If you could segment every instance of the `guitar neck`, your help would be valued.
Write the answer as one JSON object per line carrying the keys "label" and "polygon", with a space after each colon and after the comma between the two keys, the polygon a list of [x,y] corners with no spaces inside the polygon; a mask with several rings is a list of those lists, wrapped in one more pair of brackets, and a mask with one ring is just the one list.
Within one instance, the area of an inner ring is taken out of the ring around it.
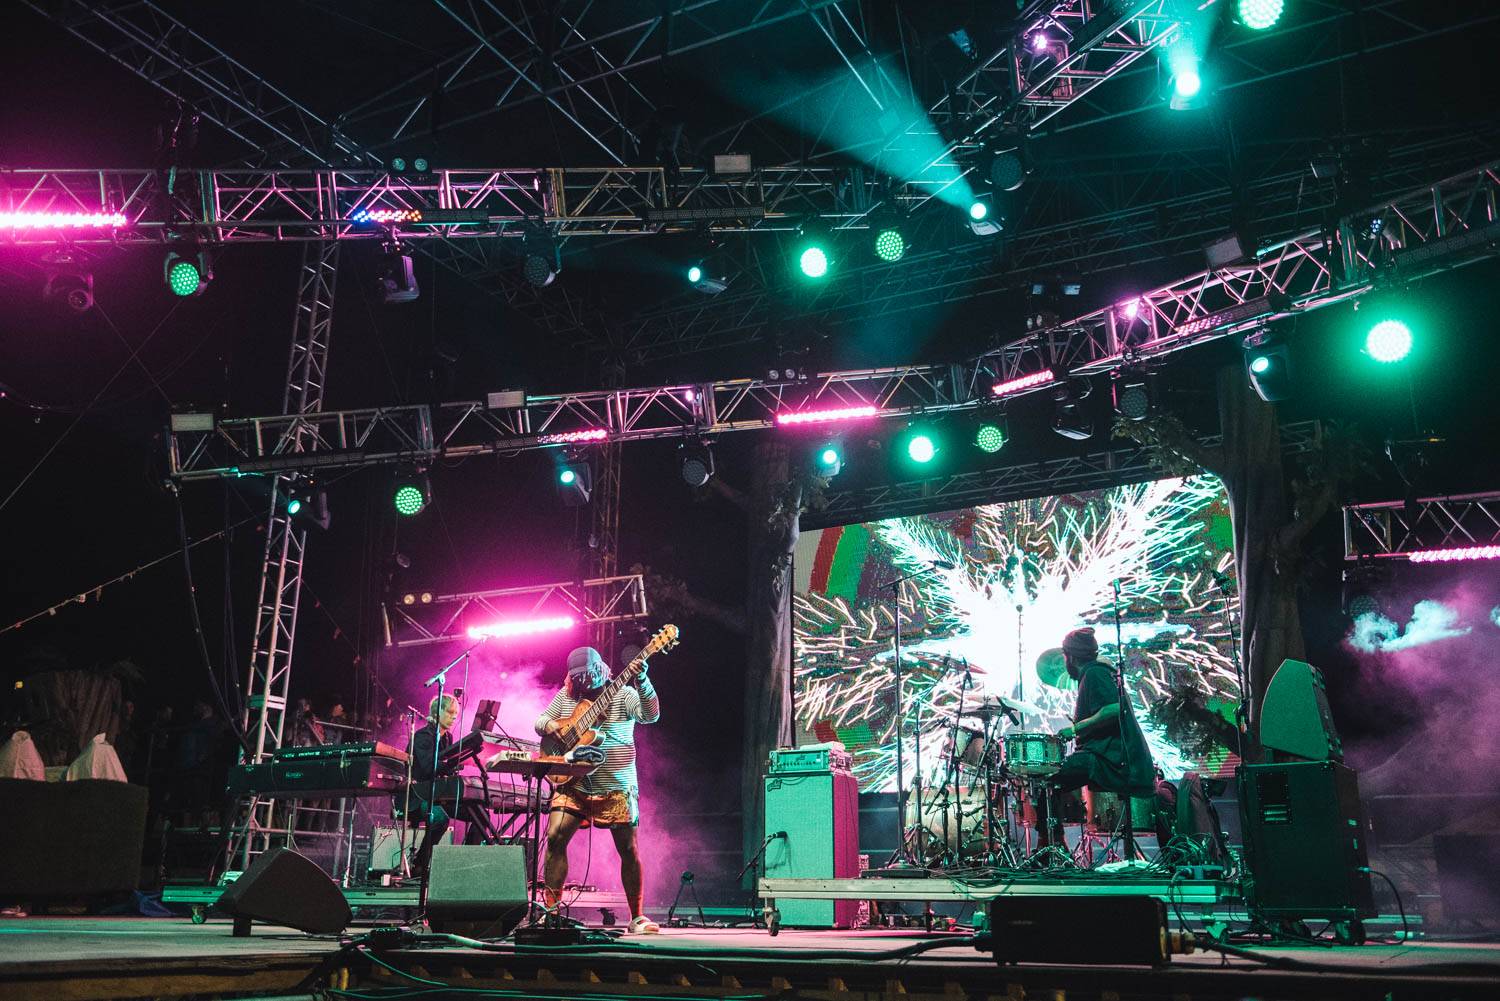
{"label": "guitar neck", "polygon": [[615,695],[638,674],[644,659],[639,656],[606,685],[599,696],[580,720],[580,729],[592,729],[608,710]]}

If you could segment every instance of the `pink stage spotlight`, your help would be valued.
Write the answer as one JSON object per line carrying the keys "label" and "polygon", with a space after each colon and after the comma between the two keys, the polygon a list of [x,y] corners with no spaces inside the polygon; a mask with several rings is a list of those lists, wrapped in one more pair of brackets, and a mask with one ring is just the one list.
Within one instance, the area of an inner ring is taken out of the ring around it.
{"label": "pink stage spotlight", "polygon": [[1141,304],[1139,298],[1132,298],[1123,302],[1120,307],[1120,312],[1123,317],[1128,320],[1135,320],[1139,314]]}
{"label": "pink stage spotlight", "polygon": [[1463,561],[1472,560],[1500,559],[1500,545],[1490,545],[1437,550],[1416,551],[1408,555],[1409,562],[1418,563]]}
{"label": "pink stage spotlight", "polygon": [[7,212],[0,212],[0,229],[39,229],[118,227],[126,225],[126,218],[122,213],[56,212],[45,211],[35,212]]}
{"label": "pink stage spotlight", "polygon": [[483,625],[468,627],[467,634],[471,639],[500,638],[559,631],[571,628],[576,625],[576,620],[571,616],[556,616],[531,619],[503,620]]}
{"label": "pink stage spotlight", "polygon": [[544,444],[567,444],[583,442],[600,441],[608,438],[608,429],[596,428],[583,430],[541,435],[537,442]]}
{"label": "pink stage spotlight", "polygon": [[1050,383],[1056,380],[1057,376],[1050,368],[996,384],[992,388],[992,394],[997,397],[1005,396]]}
{"label": "pink stage spotlight", "polygon": [[683,396],[684,401],[690,404],[696,401],[697,395],[694,389],[688,389],[684,391]]}
{"label": "pink stage spotlight", "polygon": [[790,426],[810,424],[821,424],[856,419],[878,417],[882,412],[879,408],[872,405],[832,409],[790,412],[776,414],[776,424],[783,426]]}
{"label": "pink stage spotlight", "polygon": [[1049,44],[1049,39],[1045,32],[1038,31],[1032,36],[1031,43],[1033,51],[1040,53],[1046,50]]}

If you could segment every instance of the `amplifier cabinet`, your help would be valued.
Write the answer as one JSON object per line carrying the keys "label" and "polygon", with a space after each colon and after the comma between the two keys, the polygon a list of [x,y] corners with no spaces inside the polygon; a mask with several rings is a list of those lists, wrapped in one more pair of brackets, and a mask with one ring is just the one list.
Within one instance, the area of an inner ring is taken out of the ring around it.
{"label": "amplifier cabinet", "polygon": [[[858,785],[852,774],[844,770],[819,773],[769,775],[765,777],[765,799],[766,837],[785,831],[786,837],[772,839],[765,852],[765,876],[771,878],[858,878]],[[783,926],[817,928],[852,927],[858,915],[858,900],[777,900]]]}
{"label": "amplifier cabinet", "polygon": [[1242,820],[1253,880],[1253,898],[1262,914],[1271,917],[1347,920],[1376,915],[1367,858],[1366,825],[1359,797],[1356,772],[1332,760],[1243,766],[1239,773],[1245,808]]}

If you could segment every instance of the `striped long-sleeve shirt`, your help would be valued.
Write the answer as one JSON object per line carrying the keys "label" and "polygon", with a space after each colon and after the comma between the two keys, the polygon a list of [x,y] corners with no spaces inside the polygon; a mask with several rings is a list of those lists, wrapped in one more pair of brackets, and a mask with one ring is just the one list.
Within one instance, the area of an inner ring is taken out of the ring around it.
{"label": "striped long-sleeve shirt", "polygon": [[[653,724],[660,718],[659,700],[649,678],[642,678],[638,688],[629,685],[620,690],[597,727],[598,737],[594,745],[606,754],[605,762],[592,774],[581,779],[577,787],[583,794],[596,795],[618,790],[634,794],[638,789],[635,763],[634,730],[636,723]],[[535,723],[535,731],[541,735],[549,723],[568,717],[579,704],[564,687],[555,694],[551,702]]]}

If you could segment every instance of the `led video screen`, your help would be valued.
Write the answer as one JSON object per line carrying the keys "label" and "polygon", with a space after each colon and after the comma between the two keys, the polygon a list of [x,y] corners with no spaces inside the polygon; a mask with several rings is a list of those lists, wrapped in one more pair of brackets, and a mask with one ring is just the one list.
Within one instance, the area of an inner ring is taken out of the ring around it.
{"label": "led video screen", "polygon": [[[810,531],[800,537],[795,562],[793,686],[799,742],[839,740],[853,753],[861,791],[891,791],[896,785],[894,642],[899,604],[903,664],[904,768],[911,781],[916,738],[922,741],[924,783],[941,782],[960,697],[967,708],[995,695],[1023,706],[1022,731],[1051,733],[1070,723],[1076,695],[1059,647],[1066,631],[1093,625],[1104,661],[1124,664],[1127,688],[1158,768],[1173,780],[1188,770],[1221,775],[1233,768],[1233,719],[1239,691],[1233,651],[1234,574],[1232,537],[1226,493],[1216,477],[1198,476]],[[963,718],[959,726],[980,729],[979,720]],[[1018,727],[1002,720],[1001,734]],[[1117,640],[1115,590],[1119,587]]]}

